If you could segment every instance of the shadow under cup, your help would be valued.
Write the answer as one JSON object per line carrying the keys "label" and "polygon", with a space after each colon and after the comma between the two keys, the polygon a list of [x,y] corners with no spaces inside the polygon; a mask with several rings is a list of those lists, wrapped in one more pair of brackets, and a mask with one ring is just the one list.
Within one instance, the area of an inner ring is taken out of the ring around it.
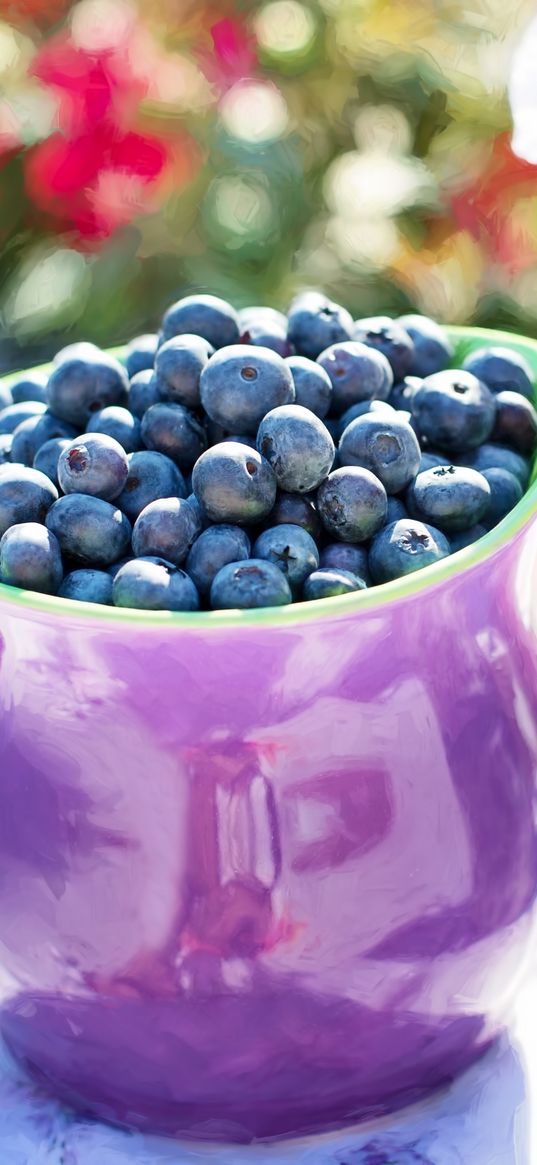
{"label": "shadow under cup", "polygon": [[[448,1080],[480,1054],[505,1024],[531,948],[537,884],[535,785],[537,766],[537,550],[534,485],[516,509],[481,542],[416,575],[359,594],[272,611],[191,615],[118,611],[0,588],[0,939],[1,1029],[10,1048],[54,1093],[103,1118],[175,1135],[235,1142],[321,1130],[393,1109]],[[537,343],[495,333],[452,328],[460,357],[485,341],[513,345],[528,358],[537,376]]]}

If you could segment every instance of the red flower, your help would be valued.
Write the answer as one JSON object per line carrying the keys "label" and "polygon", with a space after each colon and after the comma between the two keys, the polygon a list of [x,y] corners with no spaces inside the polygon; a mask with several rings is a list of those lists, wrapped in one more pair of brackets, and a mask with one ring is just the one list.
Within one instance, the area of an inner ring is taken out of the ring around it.
{"label": "red flower", "polygon": [[504,133],[496,139],[490,161],[478,181],[452,198],[451,206],[457,225],[465,230],[487,247],[493,259],[512,270],[520,269],[535,261],[535,247],[530,245],[527,234],[516,229],[510,220],[515,203],[527,194],[534,194],[537,189],[537,167],[513,154],[510,143],[510,135]]}
{"label": "red flower", "polygon": [[238,81],[252,74],[257,64],[256,45],[255,37],[241,21],[225,17],[211,26],[210,31],[213,43],[212,53],[206,50],[200,54],[200,62],[207,78],[223,93]]}

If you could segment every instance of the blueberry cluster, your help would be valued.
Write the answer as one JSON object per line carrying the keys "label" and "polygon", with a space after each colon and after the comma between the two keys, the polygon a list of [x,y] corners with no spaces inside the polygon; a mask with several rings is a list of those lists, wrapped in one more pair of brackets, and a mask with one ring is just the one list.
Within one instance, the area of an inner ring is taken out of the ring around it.
{"label": "blueberry cluster", "polygon": [[442,327],[420,315],[358,319],[317,292],[298,296],[286,315],[265,306],[238,311],[218,297],[198,295],[183,298],[166,312],[159,333],[134,339],[121,362],[89,343],[76,343],[58,352],[49,375],[28,372],[8,389],[0,383],[0,580],[6,584],[89,602],[150,610],[230,609],[275,606],[358,591],[418,570],[476,541],[516,506],[528,484],[537,435],[531,368],[517,352],[498,347],[480,348],[453,370],[453,349]]}

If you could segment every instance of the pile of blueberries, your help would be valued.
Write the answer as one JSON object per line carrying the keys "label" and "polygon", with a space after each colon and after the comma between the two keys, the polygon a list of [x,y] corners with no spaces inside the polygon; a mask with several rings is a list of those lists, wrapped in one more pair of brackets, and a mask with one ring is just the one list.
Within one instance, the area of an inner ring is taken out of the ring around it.
{"label": "pile of blueberries", "polygon": [[151,610],[233,609],[275,606],[362,590],[420,569],[478,540],[517,504],[528,484],[537,438],[532,372],[524,358],[507,348],[481,347],[454,370],[451,342],[439,324],[421,315],[353,319],[347,310],[317,292],[305,292],[294,301],[287,315],[263,306],[239,310],[211,295],[188,296],[173,304],[163,317],[160,334],[140,336],[128,346],[123,363],[84,341],[58,352],[49,375],[25,374],[8,388],[0,384],[0,582],[81,601]]}

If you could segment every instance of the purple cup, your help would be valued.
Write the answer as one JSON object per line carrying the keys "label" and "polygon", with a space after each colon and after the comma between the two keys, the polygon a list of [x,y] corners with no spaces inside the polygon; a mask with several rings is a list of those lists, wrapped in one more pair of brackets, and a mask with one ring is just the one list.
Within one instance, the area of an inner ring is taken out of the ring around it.
{"label": "purple cup", "polygon": [[[537,765],[537,486],[532,486],[515,510],[480,542],[415,575],[357,594],[267,611],[176,614],[113,610],[0,587],[0,805],[1,1029],[11,1050],[53,1093],[102,1118],[183,1137],[239,1141],[319,1131],[388,1111],[449,1080],[483,1051],[505,1024],[532,948],[537,880],[535,793]],[[453,327],[457,361],[483,341],[510,346],[526,356],[537,376],[537,343],[497,333]]]}

